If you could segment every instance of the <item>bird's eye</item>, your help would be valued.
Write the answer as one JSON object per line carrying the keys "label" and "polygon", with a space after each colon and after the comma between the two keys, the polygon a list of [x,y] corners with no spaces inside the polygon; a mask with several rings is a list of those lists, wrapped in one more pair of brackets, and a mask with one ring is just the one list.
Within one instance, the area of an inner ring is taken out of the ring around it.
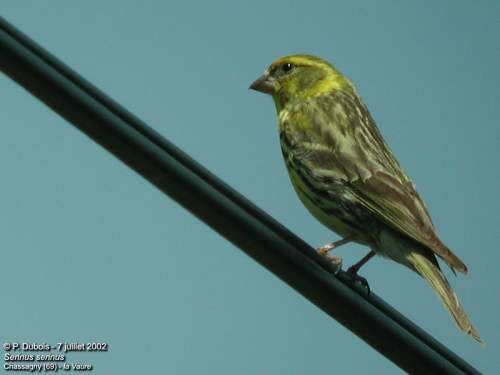
{"label": "bird's eye", "polygon": [[282,65],[282,69],[284,73],[287,73],[291,71],[294,67],[294,65],[288,62]]}

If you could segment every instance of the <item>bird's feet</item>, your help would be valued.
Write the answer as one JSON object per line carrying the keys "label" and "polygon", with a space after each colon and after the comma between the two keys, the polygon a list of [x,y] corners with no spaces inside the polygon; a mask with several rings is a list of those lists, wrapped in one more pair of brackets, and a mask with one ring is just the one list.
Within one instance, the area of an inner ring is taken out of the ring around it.
{"label": "bird's feet", "polygon": [[357,282],[359,282],[362,286],[366,288],[368,294],[369,296],[371,292],[369,284],[366,278],[363,277],[359,275],[358,274],[359,267],[355,267],[357,266],[356,264],[352,266],[346,271],[346,275],[349,277],[353,284]]}
{"label": "bird's feet", "polygon": [[322,246],[317,250],[320,255],[324,257],[336,268],[336,272],[338,272],[341,268],[342,264],[342,260],[340,257],[332,255],[329,254],[330,251],[338,247],[351,241],[352,241],[352,237],[346,237],[346,238],[333,242],[327,244],[323,246]]}
{"label": "bird's feet", "polygon": [[328,252],[334,248],[336,247],[331,245],[334,243],[331,243],[326,245],[322,246],[317,249],[318,254],[326,258],[333,266],[336,270],[337,273],[341,268],[342,264],[342,260],[340,257],[333,255],[329,254]]}

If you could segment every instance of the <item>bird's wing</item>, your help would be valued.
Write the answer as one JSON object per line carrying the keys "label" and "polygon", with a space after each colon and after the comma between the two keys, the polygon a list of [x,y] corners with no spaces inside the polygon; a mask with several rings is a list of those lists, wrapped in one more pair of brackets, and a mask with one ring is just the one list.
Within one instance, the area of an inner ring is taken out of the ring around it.
{"label": "bird's wing", "polygon": [[[382,137],[366,107],[355,93],[333,92],[315,99],[314,103],[304,103],[303,107],[294,112],[300,117],[295,120],[309,125],[302,126],[294,136],[297,149],[296,156],[313,171],[317,177],[325,183],[330,178],[345,181],[357,202],[371,212],[375,217],[394,229],[418,242],[431,250],[458,271],[466,273],[467,269],[464,263],[457,257],[441,242],[436,233],[430,216],[414,185],[402,169]],[[294,121],[292,112],[288,121]]]}

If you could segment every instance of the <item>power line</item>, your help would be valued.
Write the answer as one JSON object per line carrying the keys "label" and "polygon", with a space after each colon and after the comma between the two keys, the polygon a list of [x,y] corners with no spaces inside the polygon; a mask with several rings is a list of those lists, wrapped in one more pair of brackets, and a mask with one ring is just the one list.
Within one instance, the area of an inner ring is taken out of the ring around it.
{"label": "power line", "polygon": [[342,272],[334,275],[330,264],[307,244],[164,138],[139,119],[111,99],[0,17],[0,69],[52,109],[215,230],[382,354],[407,372],[427,374],[431,373],[450,374],[468,373],[479,374],[477,370],[394,309],[373,293],[368,296],[362,287],[351,284],[350,278]]}

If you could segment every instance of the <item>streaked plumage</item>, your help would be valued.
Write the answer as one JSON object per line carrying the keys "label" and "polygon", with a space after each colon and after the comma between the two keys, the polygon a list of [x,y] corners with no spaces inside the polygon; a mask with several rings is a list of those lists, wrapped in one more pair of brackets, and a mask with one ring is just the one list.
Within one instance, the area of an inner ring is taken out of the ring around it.
{"label": "streaked plumage", "polygon": [[408,267],[426,279],[451,313],[460,329],[480,341],[480,337],[472,325],[438,265],[435,254],[453,269],[467,274],[466,265],[440,241],[428,212],[413,183],[403,171],[381,135],[375,123],[351,82],[327,62],[316,57],[307,55],[295,55],[281,58],[274,62],[251,87],[271,95],[277,108],[281,148],[292,183],[300,199],[309,211],[322,223],[343,237],[353,237],[354,241],[368,246],[378,254],[394,260]]}

